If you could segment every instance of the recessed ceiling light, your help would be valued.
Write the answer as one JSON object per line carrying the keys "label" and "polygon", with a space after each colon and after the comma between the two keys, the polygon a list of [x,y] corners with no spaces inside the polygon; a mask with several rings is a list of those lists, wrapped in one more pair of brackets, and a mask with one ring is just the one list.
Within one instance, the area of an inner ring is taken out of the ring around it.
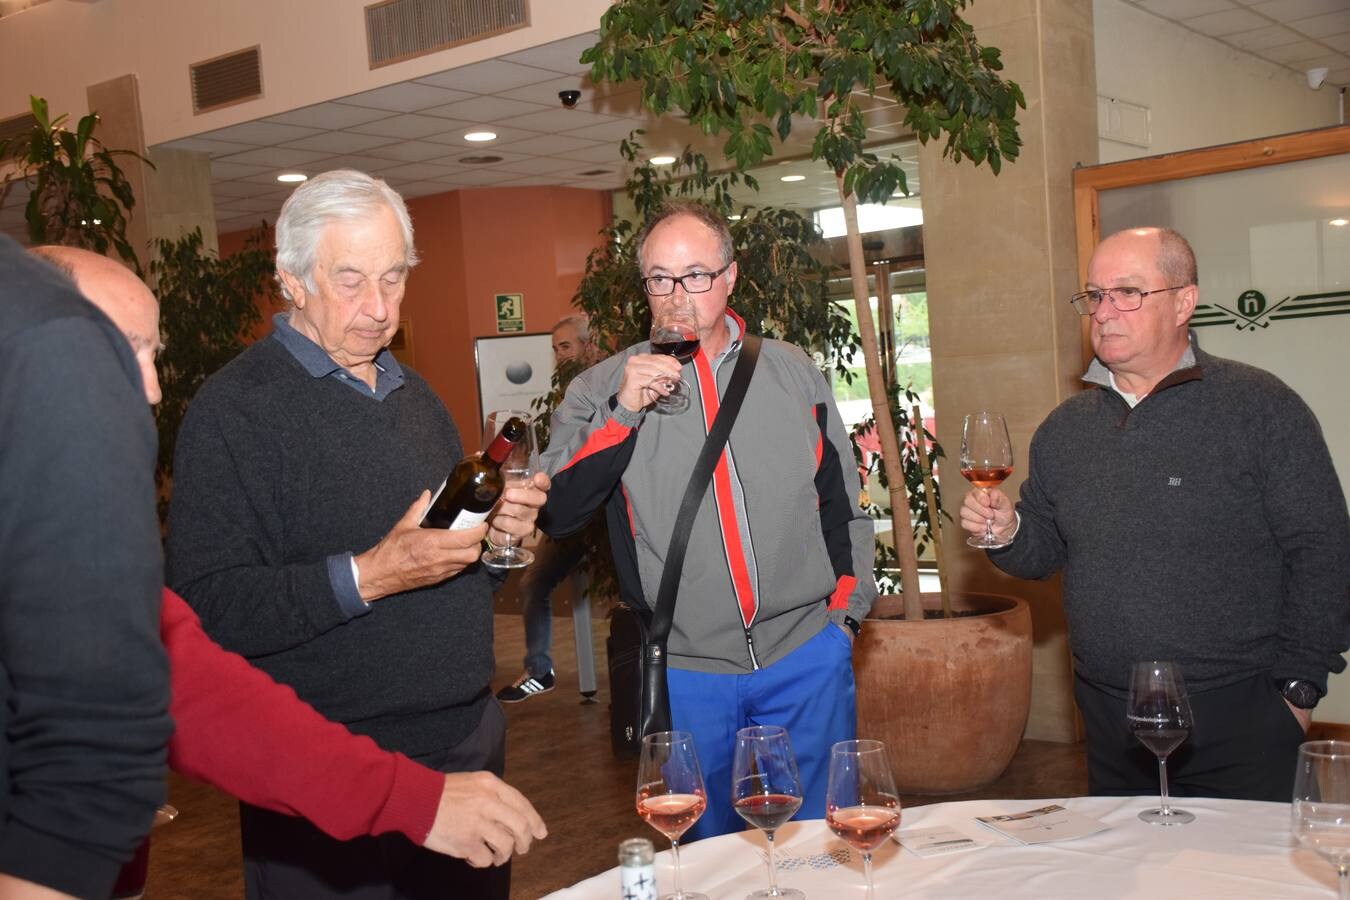
{"label": "recessed ceiling light", "polygon": [[1337,218],[1329,221],[1329,224],[1336,227],[1343,227],[1350,224],[1350,219],[1342,218]]}
{"label": "recessed ceiling light", "polygon": [[487,142],[497,139],[497,134],[490,131],[476,131],[464,134],[464,140],[472,142]]}
{"label": "recessed ceiling light", "polygon": [[302,173],[292,172],[279,174],[276,178],[277,182],[288,183],[299,183],[307,180],[308,176]]}
{"label": "recessed ceiling light", "polygon": [[740,221],[742,218],[742,216],[733,214],[728,216],[729,221]]}
{"label": "recessed ceiling light", "polygon": [[461,163],[471,165],[479,165],[495,163],[502,161],[503,157],[495,155],[470,155],[457,159]]}
{"label": "recessed ceiling light", "polygon": [[797,182],[805,180],[806,176],[798,174],[780,176],[780,181],[785,182]]}
{"label": "recessed ceiling light", "polygon": [[649,161],[652,165],[666,165],[673,164],[676,160],[676,156],[665,155],[651,157]]}

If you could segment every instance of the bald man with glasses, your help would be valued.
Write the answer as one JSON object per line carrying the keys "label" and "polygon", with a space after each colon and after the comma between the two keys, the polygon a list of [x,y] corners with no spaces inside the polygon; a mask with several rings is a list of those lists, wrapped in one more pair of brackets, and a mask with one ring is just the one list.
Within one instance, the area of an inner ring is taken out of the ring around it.
{"label": "bald man with glasses", "polygon": [[1167,760],[1173,794],[1288,802],[1297,752],[1331,672],[1344,670],[1342,654],[1350,644],[1350,516],[1318,421],[1298,395],[1268,372],[1203,353],[1187,325],[1200,297],[1194,253],[1185,238],[1168,228],[1138,228],[1103,239],[1091,258],[1086,289],[1070,300],[1088,318],[1095,357],[1083,379],[1090,386],[1055,409],[1033,436],[1027,477],[1016,506],[999,490],[971,490],[962,505],[961,525],[976,535],[989,523],[1006,547],[986,552],[995,566],[1016,577],[1040,579],[1061,571],[1075,677],[1075,695],[1086,730],[1090,789],[1093,794],[1151,794],[1158,789],[1157,761],[1125,728],[1125,706],[1131,665],[1161,659],[1181,664],[1196,723],[1189,740]]}

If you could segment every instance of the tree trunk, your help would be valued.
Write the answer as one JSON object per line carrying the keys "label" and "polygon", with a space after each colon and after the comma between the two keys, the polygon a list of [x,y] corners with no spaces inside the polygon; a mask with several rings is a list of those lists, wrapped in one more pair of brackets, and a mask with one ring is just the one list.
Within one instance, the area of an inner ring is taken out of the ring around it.
{"label": "tree trunk", "polygon": [[[900,449],[895,426],[892,418],[880,360],[877,331],[870,307],[866,268],[857,220],[856,197],[844,190],[841,172],[836,174],[844,213],[849,266],[869,389],[888,487],[892,518],[892,533],[901,573],[901,585],[906,620],[922,622],[923,614],[918,577],[918,567]],[[887,289],[885,285],[879,285],[879,290]]]}

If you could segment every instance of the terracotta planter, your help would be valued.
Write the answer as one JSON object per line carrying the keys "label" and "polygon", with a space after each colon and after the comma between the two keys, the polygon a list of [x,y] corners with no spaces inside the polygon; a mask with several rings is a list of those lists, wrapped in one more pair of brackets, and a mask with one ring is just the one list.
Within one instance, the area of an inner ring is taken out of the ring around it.
{"label": "terracotta planter", "polygon": [[[884,618],[904,614],[899,596],[879,597],[861,633],[854,651],[859,737],[881,739],[887,744],[898,789],[903,793],[946,794],[975,790],[995,780],[1010,763],[1025,729],[1030,703],[1032,628],[1029,606],[1023,599],[992,595],[952,595],[953,610],[989,610],[986,614],[948,619],[928,619],[920,623]],[[925,608],[940,609],[938,594],[924,594]]]}

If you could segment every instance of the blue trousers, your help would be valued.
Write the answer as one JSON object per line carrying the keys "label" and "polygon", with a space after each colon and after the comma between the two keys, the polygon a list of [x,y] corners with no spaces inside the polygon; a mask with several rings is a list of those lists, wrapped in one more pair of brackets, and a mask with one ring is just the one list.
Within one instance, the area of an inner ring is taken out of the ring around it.
{"label": "blue trousers", "polygon": [[667,672],[673,727],[693,734],[708,799],[705,813],[683,838],[687,841],[739,831],[746,826],[731,806],[731,787],[736,731],[752,725],[778,725],[787,729],[796,759],[803,788],[803,804],[795,818],[824,818],[830,749],[834,743],[856,737],[855,687],[852,669],[852,641],[840,627],[829,623],[817,634],[774,664],[747,674],[712,674],[672,668]]}

